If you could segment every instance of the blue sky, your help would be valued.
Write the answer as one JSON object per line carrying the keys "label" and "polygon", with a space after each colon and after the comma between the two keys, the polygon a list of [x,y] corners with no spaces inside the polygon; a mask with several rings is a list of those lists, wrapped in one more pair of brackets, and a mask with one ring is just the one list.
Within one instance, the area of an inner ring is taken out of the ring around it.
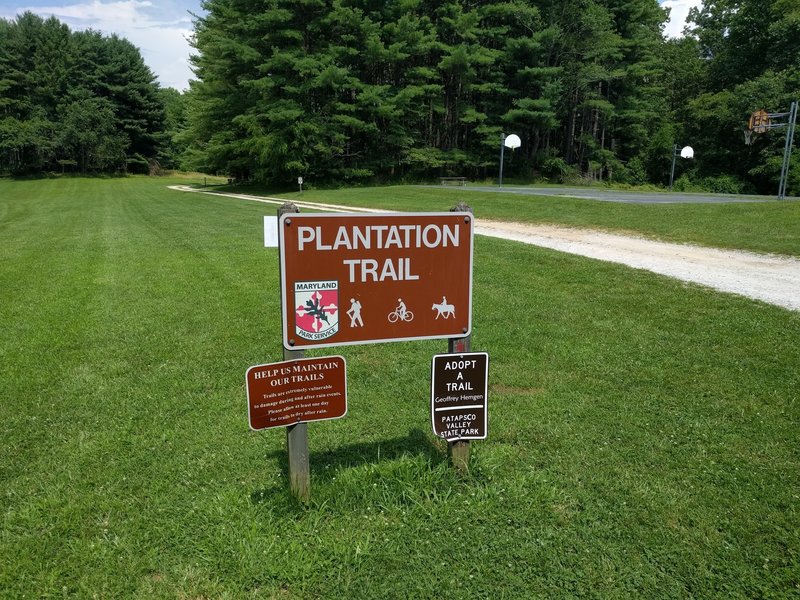
{"label": "blue sky", "polygon": [[693,7],[701,8],[702,0],[659,0],[659,4],[663,7],[670,9],[670,21],[666,24],[665,33],[667,37],[681,37],[682,33],[689,10]]}
{"label": "blue sky", "polygon": [[70,1],[44,0],[13,1],[0,0],[0,18],[11,19],[27,10],[45,17],[53,15],[74,30],[93,29],[106,34],[115,33],[127,39],[139,48],[146,63],[156,75],[162,87],[173,87],[180,90],[185,90],[192,75],[188,61],[191,50],[188,40],[192,33],[192,18],[189,12],[201,15],[200,0],[74,0]]}
{"label": "blue sky", "polygon": [[[74,30],[91,28],[107,34],[115,33],[126,38],[139,48],[146,63],[156,75],[162,86],[185,90],[192,75],[189,62],[191,50],[188,40],[192,33],[192,20],[190,13],[201,14],[200,0],[74,0],[65,2],[42,0],[16,1],[0,0],[0,18],[13,19],[16,15],[29,10],[44,17],[53,15],[70,26]],[[668,36],[675,37],[680,35],[689,8],[700,4],[702,0],[659,0],[662,5],[671,9],[671,20],[665,31]]]}

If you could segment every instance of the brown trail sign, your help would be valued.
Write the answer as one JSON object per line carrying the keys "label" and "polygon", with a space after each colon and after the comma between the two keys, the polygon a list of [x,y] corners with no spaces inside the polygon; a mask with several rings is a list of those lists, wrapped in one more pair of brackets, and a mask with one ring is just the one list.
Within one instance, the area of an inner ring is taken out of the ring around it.
{"label": "brown trail sign", "polygon": [[280,219],[281,287],[284,347],[293,349],[404,340],[463,337],[469,335],[471,328],[473,221],[471,213],[449,212],[445,213],[341,214],[283,214]]}
{"label": "brown trail sign", "polygon": [[342,418],[347,412],[346,369],[345,359],[339,355],[319,358],[307,358],[254,366],[249,368],[246,373],[249,425],[254,430],[293,425],[312,421]]}

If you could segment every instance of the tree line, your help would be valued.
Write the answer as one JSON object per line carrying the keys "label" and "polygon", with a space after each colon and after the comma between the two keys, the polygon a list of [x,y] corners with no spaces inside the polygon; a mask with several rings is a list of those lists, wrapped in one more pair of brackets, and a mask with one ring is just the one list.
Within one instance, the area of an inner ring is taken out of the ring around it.
{"label": "tree line", "polygon": [[145,64],[138,49],[127,40],[114,36],[106,37],[95,31],[73,31],[55,18],[44,19],[29,12],[12,21],[0,20],[0,170],[20,174],[54,171],[107,172],[148,172],[160,157],[168,162],[173,158],[166,128],[170,92],[160,89],[153,74]]}
{"label": "tree line", "polygon": [[196,21],[197,82],[193,84],[189,123],[197,160],[212,170],[224,167],[241,176],[284,181],[303,173],[313,179],[355,180],[377,176],[415,176],[442,173],[485,177],[495,173],[502,133],[515,132],[525,141],[508,166],[518,173],[540,172],[549,177],[563,176],[574,165],[598,179],[624,176],[627,163],[645,147],[662,111],[658,85],[658,53],[664,16],[655,0],[553,0],[490,2],[405,0],[393,2],[308,0],[302,2],[275,0],[260,3],[257,11],[249,1],[209,0],[204,5],[208,15]]}
{"label": "tree line", "polygon": [[[301,176],[312,182],[362,182],[428,178],[444,174],[486,179],[496,176],[502,134],[516,133],[523,146],[507,155],[506,174],[527,179],[612,181],[632,184],[667,183],[674,144],[694,146],[696,159],[679,162],[677,189],[699,186],[713,191],[773,193],[780,170],[784,138],[780,130],[753,136],[753,145],[744,145],[743,129],[752,110],[783,111],[800,95],[800,19],[796,0],[707,0],[691,13],[685,37],[669,41],[662,36],[667,13],[653,0],[509,0],[500,2],[452,0],[205,0],[204,15],[195,17],[195,78],[186,94],[159,89],[136,49],[126,41],[89,32],[72,33],[54,19],[45,21],[28,14],[12,22],[0,21],[0,160],[15,168],[48,169],[66,157],[83,169],[106,169],[155,160],[166,165],[225,174],[241,179],[286,184]],[[800,193],[800,152],[794,153],[789,192]]]}

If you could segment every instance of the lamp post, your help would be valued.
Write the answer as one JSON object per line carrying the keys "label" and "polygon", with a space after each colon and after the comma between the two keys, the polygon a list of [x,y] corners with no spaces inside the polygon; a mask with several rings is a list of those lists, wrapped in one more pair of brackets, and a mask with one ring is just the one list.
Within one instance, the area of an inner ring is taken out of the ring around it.
{"label": "lamp post", "polygon": [[678,149],[678,145],[674,143],[672,151],[672,162],[669,186],[669,191],[672,191],[674,176],[676,160],[677,156],[681,156],[683,158],[693,158],[694,154],[692,147],[688,146],[683,147],[679,153]]}

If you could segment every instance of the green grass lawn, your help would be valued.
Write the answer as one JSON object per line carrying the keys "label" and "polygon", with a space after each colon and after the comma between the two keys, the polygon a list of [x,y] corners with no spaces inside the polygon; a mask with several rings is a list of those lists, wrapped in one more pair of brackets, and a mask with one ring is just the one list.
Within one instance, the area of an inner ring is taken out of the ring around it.
{"label": "green grass lawn", "polygon": [[[675,242],[686,242],[715,247],[747,249],[753,251],[800,256],[800,202],[792,201],[761,203],[640,205],[567,198],[465,191],[458,188],[396,186],[381,188],[357,188],[334,190],[316,190],[279,195],[284,198],[411,211],[446,210],[460,202],[465,202],[474,208],[476,215],[489,219],[539,223],[559,224],[573,227],[596,228],[633,233]],[[265,189],[254,187],[231,188],[246,193],[268,193]]]}
{"label": "green grass lawn", "polygon": [[[287,493],[284,430],[248,431],[244,376],[248,366],[281,359],[277,250],[262,248],[262,216],[275,210],[262,204],[167,191],[164,179],[64,179],[0,183],[0,596],[131,598],[570,598],[786,598],[800,593],[800,314],[631,269],[495,239],[476,238],[473,349],[490,352],[489,438],[473,444],[470,475],[459,478],[448,465],[445,447],[429,430],[430,355],[447,350],[445,341],[358,346],[333,349],[348,359],[349,413],[341,420],[309,424],[313,502],[301,507]],[[374,204],[408,205],[392,188],[375,195]],[[505,202],[495,196],[473,203],[478,217],[489,204]],[[410,191],[418,210],[428,192]],[[346,197],[368,204],[367,190]]]}

